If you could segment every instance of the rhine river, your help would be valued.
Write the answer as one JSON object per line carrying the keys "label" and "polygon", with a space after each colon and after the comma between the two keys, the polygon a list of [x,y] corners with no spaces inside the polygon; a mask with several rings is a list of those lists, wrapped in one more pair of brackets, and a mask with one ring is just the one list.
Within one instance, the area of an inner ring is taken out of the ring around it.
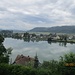
{"label": "rhine river", "polygon": [[72,44],[68,43],[65,45],[62,43],[53,43],[49,44],[47,41],[43,41],[35,42],[37,41],[31,42],[33,41],[27,42],[26,42],[23,40],[19,40],[10,38],[6,38],[3,44],[5,44],[3,45],[7,48],[11,47],[12,49],[13,47],[12,54],[10,55],[10,59],[12,59],[12,63],[14,61],[17,55],[19,55],[23,54],[24,56],[28,56],[29,54],[29,56],[34,58],[37,52],[37,55],[40,62],[47,61],[54,59],[58,60],[58,58],[59,60],[61,55],[62,57],[65,53],[74,52],[75,54],[75,44]]}

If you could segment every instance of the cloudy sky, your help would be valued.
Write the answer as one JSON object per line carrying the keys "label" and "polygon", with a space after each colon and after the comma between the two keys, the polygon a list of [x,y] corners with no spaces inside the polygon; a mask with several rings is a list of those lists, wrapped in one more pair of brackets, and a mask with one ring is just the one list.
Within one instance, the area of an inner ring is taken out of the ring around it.
{"label": "cloudy sky", "polygon": [[66,25],[75,25],[75,0],[0,0],[0,29],[14,29],[23,30],[27,30],[31,29],[35,27],[48,27]]}

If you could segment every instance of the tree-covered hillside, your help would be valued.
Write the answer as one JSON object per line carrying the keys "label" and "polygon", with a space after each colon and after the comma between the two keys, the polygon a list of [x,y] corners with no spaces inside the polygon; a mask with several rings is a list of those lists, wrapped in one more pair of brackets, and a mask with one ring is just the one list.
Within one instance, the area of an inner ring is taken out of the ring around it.
{"label": "tree-covered hillside", "polygon": [[55,27],[47,27],[49,28],[43,27],[37,27],[29,31],[30,32],[48,32],[61,33],[75,33],[75,26],[57,26]]}

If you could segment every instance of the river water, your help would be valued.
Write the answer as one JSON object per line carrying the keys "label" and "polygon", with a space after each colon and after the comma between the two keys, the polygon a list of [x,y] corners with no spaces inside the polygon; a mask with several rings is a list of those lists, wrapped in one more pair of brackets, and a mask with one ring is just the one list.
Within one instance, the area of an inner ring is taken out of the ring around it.
{"label": "river water", "polygon": [[59,60],[61,55],[62,57],[65,53],[74,52],[75,52],[75,44],[71,44],[69,43],[65,44],[61,43],[48,43],[47,41],[43,41],[35,42],[37,41],[31,42],[33,41],[27,42],[23,41],[25,40],[21,40],[10,38],[6,38],[3,44],[4,44],[5,47],[8,48],[10,47],[13,48],[12,53],[10,56],[10,59],[12,59],[12,63],[14,61],[17,55],[21,55],[22,54],[26,56],[28,56],[28,55],[32,57],[36,57],[35,56],[37,52],[38,58],[40,62],[47,61],[54,59],[58,60],[58,58]]}

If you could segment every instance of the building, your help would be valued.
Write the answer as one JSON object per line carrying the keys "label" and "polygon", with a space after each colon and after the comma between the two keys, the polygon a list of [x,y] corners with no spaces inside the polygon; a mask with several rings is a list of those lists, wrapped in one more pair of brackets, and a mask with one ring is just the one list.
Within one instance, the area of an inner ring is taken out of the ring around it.
{"label": "building", "polygon": [[18,55],[13,63],[13,64],[22,65],[26,65],[27,66],[28,65],[33,66],[34,64],[34,58],[30,57],[30,56]]}

